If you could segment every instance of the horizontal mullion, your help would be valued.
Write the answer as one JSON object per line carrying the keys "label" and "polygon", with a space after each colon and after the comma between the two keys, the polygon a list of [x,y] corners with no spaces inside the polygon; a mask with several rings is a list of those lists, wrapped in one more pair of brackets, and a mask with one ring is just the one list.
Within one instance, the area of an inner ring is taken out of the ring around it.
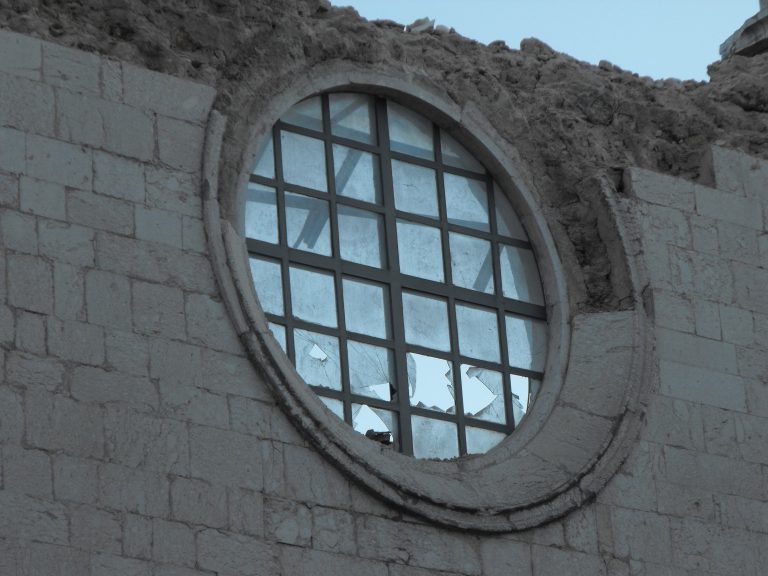
{"label": "horizontal mullion", "polygon": [[409,163],[436,170],[440,169],[444,172],[470,178],[477,180],[486,180],[486,173],[479,173],[464,169],[443,164],[436,161],[410,155],[402,152],[390,151],[390,155],[392,159]]}
{"label": "horizontal mullion", "polygon": [[509,365],[506,369],[510,374],[520,376],[526,377],[537,380],[542,380],[544,376],[543,372],[539,372],[521,368],[516,367]]}
{"label": "horizontal mullion", "polygon": [[514,430],[511,426],[506,425],[479,419],[468,414],[465,414],[465,421],[466,423],[465,428],[469,426],[503,433],[508,434]]}
{"label": "horizontal mullion", "polygon": [[279,120],[277,124],[279,130],[298,134],[322,140],[327,140],[334,144],[339,144],[351,148],[374,154],[380,154],[380,147],[360,141],[336,135],[332,133],[327,133],[313,130],[308,128],[285,123]]}
{"label": "horizontal mullion", "polygon": [[[377,409],[381,409],[394,412],[398,412],[399,408],[396,404],[381,399],[359,395],[352,393],[351,398],[352,403],[357,404],[364,404]],[[309,387],[319,395],[339,400],[344,400],[344,394],[342,391],[311,385]]]}

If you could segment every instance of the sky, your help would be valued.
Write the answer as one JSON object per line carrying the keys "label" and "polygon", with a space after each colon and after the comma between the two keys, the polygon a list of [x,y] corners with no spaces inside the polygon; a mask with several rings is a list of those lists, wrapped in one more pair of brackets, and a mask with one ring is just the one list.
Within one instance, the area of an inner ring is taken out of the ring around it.
{"label": "sky", "polygon": [[706,66],[719,59],[719,46],[749,18],[758,12],[760,0],[426,0],[332,0],[335,6],[353,6],[364,17],[370,19],[388,19],[407,24],[426,16],[436,19],[436,23],[455,28],[462,35],[486,43],[503,39],[511,48],[518,48],[521,40],[528,37],[536,37],[557,50],[593,64],[606,60],[624,69],[658,79],[672,77],[682,79],[707,80]]}

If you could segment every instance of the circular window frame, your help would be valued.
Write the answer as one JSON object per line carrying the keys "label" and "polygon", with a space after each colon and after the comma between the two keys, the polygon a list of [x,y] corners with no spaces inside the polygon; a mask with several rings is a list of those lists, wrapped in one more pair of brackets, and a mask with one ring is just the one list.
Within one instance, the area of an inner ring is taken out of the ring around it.
{"label": "circular window frame", "polygon": [[[563,515],[592,497],[619,468],[633,444],[641,421],[642,405],[652,384],[649,369],[649,330],[637,288],[632,310],[572,314],[566,273],[543,207],[522,173],[523,163],[514,148],[501,137],[475,106],[459,107],[436,90],[402,78],[337,66],[335,70],[318,70],[295,83],[257,111],[249,126],[247,146],[236,136],[225,137],[226,118],[214,111],[208,125],[203,167],[205,223],[213,266],[227,307],[251,359],[295,425],[338,467],[377,495],[399,507],[447,526],[490,532],[500,532],[529,528]],[[312,95],[332,91],[368,92],[392,99],[424,115],[459,140],[493,175],[521,218],[536,254],[546,301],[549,330],[548,354],[541,389],[527,416],[513,434],[485,454],[444,461],[416,460],[369,440],[331,413],[300,377],[272,335],[257,300],[249,270],[245,241],[239,226],[248,176],[262,137],[270,135],[274,124],[292,105]],[[627,235],[619,212],[606,194],[606,217],[623,249],[619,255],[635,289],[638,285],[634,259],[629,256]],[[222,173],[228,169],[235,186],[227,185]],[[231,167],[232,157],[238,158],[235,179]],[[609,357],[611,369],[606,371],[601,364]],[[226,193],[219,193],[220,178]]]}

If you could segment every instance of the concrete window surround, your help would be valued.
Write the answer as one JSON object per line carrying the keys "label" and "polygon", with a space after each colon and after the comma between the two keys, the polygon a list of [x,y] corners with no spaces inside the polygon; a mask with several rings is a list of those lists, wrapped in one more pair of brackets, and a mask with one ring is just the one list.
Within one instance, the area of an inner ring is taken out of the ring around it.
{"label": "concrete window surround", "polygon": [[[244,151],[243,141],[226,130],[227,118],[214,111],[209,122],[204,153],[205,224],[215,272],[230,314],[255,366],[260,371],[295,424],[333,463],[388,502],[439,523],[456,527],[492,532],[526,529],[560,516],[592,498],[616,472],[635,441],[645,400],[654,383],[650,362],[650,333],[638,285],[638,263],[629,247],[634,239],[628,231],[637,229],[605,195],[602,235],[618,265],[625,269],[634,302],[620,311],[571,313],[567,276],[560,263],[557,234],[553,234],[546,215],[526,177],[524,165],[512,145],[500,138],[480,110],[469,106],[461,110],[442,94],[396,75],[376,74],[336,65],[299,80],[247,120],[250,141]],[[524,223],[538,257],[550,324],[547,366],[540,396],[518,430],[485,455],[449,461],[418,461],[368,441],[330,413],[302,380],[272,335],[255,295],[241,225],[245,186],[259,145],[277,119],[294,104],[311,95],[331,90],[348,89],[386,96],[420,112],[457,137],[486,166],[505,190],[513,191],[510,200]],[[220,172],[231,172],[232,163],[240,167],[236,185],[219,189]]]}

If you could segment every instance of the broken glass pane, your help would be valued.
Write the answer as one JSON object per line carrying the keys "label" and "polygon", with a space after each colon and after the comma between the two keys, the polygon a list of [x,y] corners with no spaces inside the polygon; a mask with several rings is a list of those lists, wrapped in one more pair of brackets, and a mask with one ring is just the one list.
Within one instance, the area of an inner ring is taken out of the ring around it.
{"label": "broken glass pane", "polygon": [[376,140],[375,123],[375,118],[371,99],[367,94],[338,93],[329,95],[331,130],[334,135],[367,143],[374,144]]}
{"label": "broken glass pane", "polygon": [[287,240],[290,247],[330,256],[331,252],[330,224],[328,202],[300,194],[285,192]]}
{"label": "broken glass pane", "polygon": [[307,99],[293,106],[281,119],[285,123],[291,124],[318,131],[322,131],[322,124],[321,101],[319,96],[315,96]]}
{"label": "broken glass pane", "polygon": [[319,396],[320,399],[330,411],[343,421],[344,419],[344,409],[343,402],[339,400],[325,397]]}
{"label": "broken glass pane", "polygon": [[255,166],[253,173],[260,176],[268,178],[275,178],[274,148],[271,134],[260,146],[259,150],[257,152]]}
{"label": "broken glass pane", "polygon": [[440,282],[444,282],[444,274],[442,253],[441,232],[439,228],[424,225],[397,219],[397,230],[399,265],[402,273]]}
{"label": "broken glass pane", "polygon": [[544,305],[541,283],[536,262],[532,250],[502,245],[500,249],[500,257],[503,293],[505,297],[511,298],[540,305]]}
{"label": "broken glass pane", "polygon": [[353,427],[357,432],[383,444],[388,445],[392,444],[396,442],[396,419],[391,411],[384,410],[366,405],[356,404],[352,404],[352,411]]}
{"label": "broken glass pane", "polygon": [[416,345],[443,351],[450,351],[450,344],[448,318],[447,304],[444,299],[429,297],[403,291],[402,297],[403,301],[403,312],[406,342]]}
{"label": "broken glass pane", "polygon": [[380,204],[380,178],[378,157],[366,152],[334,144],[333,149],[335,180],[336,193],[342,196],[353,198],[367,202]]}
{"label": "broken glass pane", "polygon": [[485,171],[483,167],[470,153],[449,134],[441,129],[440,137],[441,141],[441,151],[443,164],[472,171],[482,173]]}
{"label": "broken glass pane", "polygon": [[421,458],[447,459],[458,457],[458,446],[457,427],[455,423],[413,415],[411,419],[414,457]]}
{"label": "broken glass pane", "polygon": [[339,361],[339,348],[338,339],[332,336],[299,329],[294,329],[294,343],[296,360],[295,364],[298,372],[307,384],[341,391],[341,375]]}
{"label": "broken glass pane", "polygon": [[268,325],[275,339],[285,353],[287,351],[286,340],[286,329],[284,326],[270,322],[269,321]]}
{"label": "broken glass pane", "polygon": [[455,404],[452,371],[452,365],[450,361],[444,359],[413,353],[406,353],[410,404],[414,406],[449,413],[455,413]]}
{"label": "broken glass pane", "polygon": [[286,182],[325,192],[327,188],[327,183],[325,157],[325,149],[323,141],[290,132],[282,131],[281,136],[283,177]]}
{"label": "broken glass pane", "polygon": [[449,237],[451,257],[452,277],[453,283],[458,286],[491,294],[494,293],[493,268],[491,246],[490,242],[476,237],[450,232]]}
{"label": "broken glass pane", "polygon": [[403,162],[392,160],[392,175],[396,209],[433,218],[439,217],[435,170]]}
{"label": "broken glass pane", "polygon": [[294,317],[317,324],[330,327],[337,327],[337,317],[334,278],[332,274],[321,273],[299,268],[290,267],[290,277],[292,308],[292,313]]}
{"label": "broken glass pane", "polygon": [[497,230],[500,235],[527,241],[528,238],[518,217],[507,197],[495,181],[494,183],[494,199],[496,208]]}
{"label": "broken glass pane", "polygon": [[356,332],[384,339],[389,335],[386,291],[384,287],[370,283],[355,281],[344,277],[343,282],[343,289],[346,329],[351,332]]}
{"label": "broken glass pane", "polygon": [[539,372],[543,371],[546,358],[547,342],[547,326],[545,322],[520,317],[512,315],[506,315],[506,331],[510,366]]}
{"label": "broken glass pane", "polygon": [[278,225],[276,195],[275,189],[254,183],[249,183],[246,195],[245,218],[245,237],[276,244],[278,243]]}
{"label": "broken glass pane", "polygon": [[338,209],[339,237],[341,257],[346,260],[369,266],[382,268],[382,242],[384,234],[382,217],[375,213],[339,204]]}
{"label": "broken glass pane", "polygon": [[449,223],[480,230],[489,231],[488,203],[486,182],[482,180],[477,180],[451,174],[445,172],[444,176],[447,216]]}
{"label": "broken glass pane", "polygon": [[456,304],[456,315],[460,353],[465,356],[493,362],[500,362],[498,322],[496,311],[467,305]]}
{"label": "broken glass pane", "polygon": [[392,399],[392,387],[394,380],[392,354],[391,350],[350,340],[347,344],[348,357],[350,376],[350,384],[352,393],[388,401]]}
{"label": "broken glass pane", "polygon": [[504,405],[504,394],[502,384],[502,374],[498,372],[465,364],[461,364],[461,381],[464,409],[465,415],[484,420],[504,424],[506,420]]}
{"label": "broken glass pane", "polygon": [[480,454],[485,453],[505,439],[506,435],[500,432],[467,426],[466,431],[467,454]]}
{"label": "broken glass pane", "polygon": [[434,156],[433,147],[434,140],[432,123],[422,116],[389,100],[387,106],[389,134],[391,150],[414,156],[432,160]]}
{"label": "broken glass pane", "polygon": [[528,407],[531,397],[531,382],[528,377],[511,374],[510,377],[510,383],[512,398],[512,405],[515,424],[517,425],[522,418],[528,411]]}
{"label": "broken glass pane", "polygon": [[277,261],[251,257],[249,260],[251,273],[257,292],[258,298],[264,312],[280,315],[284,315],[283,302],[283,293],[281,269],[281,263]]}

